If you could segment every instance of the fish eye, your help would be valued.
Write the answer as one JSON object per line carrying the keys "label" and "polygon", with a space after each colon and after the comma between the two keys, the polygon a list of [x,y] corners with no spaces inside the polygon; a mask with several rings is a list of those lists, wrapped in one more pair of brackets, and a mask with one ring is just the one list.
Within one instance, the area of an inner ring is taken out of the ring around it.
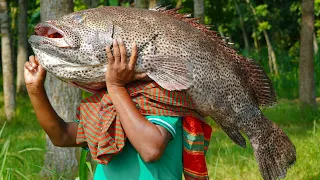
{"label": "fish eye", "polygon": [[85,18],[86,17],[80,14],[76,14],[74,17],[74,21],[78,23],[82,23],[84,20]]}

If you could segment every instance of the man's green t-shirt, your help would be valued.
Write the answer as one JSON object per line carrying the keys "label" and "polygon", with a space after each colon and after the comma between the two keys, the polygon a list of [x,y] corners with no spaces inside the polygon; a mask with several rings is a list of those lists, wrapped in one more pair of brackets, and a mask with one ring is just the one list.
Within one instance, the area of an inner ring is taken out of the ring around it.
{"label": "man's green t-shirt", "polygon": [[181,180],[182,178],[183,165],[182,164],[182,125],[180,117],[162,116],[144,116],[153,123],[161,126],[168,130],[172,137],[168,144],[164,153],[160,159],[156,162],[148,163],[144,162],[143,160],[128,140],[127,140],[122,152],[112,158],[110,163],[108,165],[98,164],[94,176],[94,180]]}

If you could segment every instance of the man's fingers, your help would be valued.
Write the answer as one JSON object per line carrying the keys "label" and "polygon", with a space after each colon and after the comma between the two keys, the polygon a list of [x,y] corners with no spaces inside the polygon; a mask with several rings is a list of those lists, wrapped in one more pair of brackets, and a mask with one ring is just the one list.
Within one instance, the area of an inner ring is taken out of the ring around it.
{"label": "man's fingers", "polygon": [[146,73],[141,73],[139,74],[135,74],[133,80],[147,80],[147,76],[148,77]]}
{"label": "man's fingers", "polygon": [[25,63],[24,67],[30,71],[34,70],[33,69],[29,61],[25,62]]}
{"label": "man's fingers", "polygon": [[34,68],[36,68],[38,64],[35,59],[35,56],[31,55],[33,56],[29,56],[29,61],[30,65]]}
{"label": "man's fingers", "polygon": [[127,61],[127,57],[126,48],[124,43],[122,39],[120,39],[118,40],[119,46],[121,59],[121,63],[124,65],[126,65]]}
{"label": "man's fingers", "polygon": [[120,63],[121,59],[120,60],[121,57],[118,43],[116,39],[113,39],[113,54],[115,61],[115,63]]}
{"label": "man's fingers", "polygon": [[38,67],[39,63],[37,56],[35,56],[34,58],[34,62]]}
{"label": "man's fingers", "polygon": [[112,64],[113,62],[114,64],[114,58],[111,51],[110,46],[106,46],[106,56],[107,54],[108,63]]}
{"label": "man's fingers", "polygon": [[129,68],[134,69],[135,65],[137,61],[138,55],[138,49],[136,43],[134,43],[136,42],[132,43],[132,51],[129,64]]}
{"label": "man's fingers", "polygon": [[26,71],[32,74],[36,72],[36,69],[32,67],[31,63],[28,61],[24,63],[26,64],[24,66],[25,70],[26,73]]}

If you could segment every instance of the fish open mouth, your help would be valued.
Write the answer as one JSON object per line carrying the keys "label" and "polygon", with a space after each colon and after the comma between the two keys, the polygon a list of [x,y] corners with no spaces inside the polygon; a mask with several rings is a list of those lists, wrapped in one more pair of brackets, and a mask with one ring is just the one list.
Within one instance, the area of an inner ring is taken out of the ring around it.
{"label": "fish open mouth", "polygon": [[50,44],[56,46],[56,47],[65,48],[75,47],[75,45],[67,41],[65,34],[61,29],[54,24],[48,23],[50,22],[44,22],[46,23],[41,23],[35,26],[34,30],[35,34],[36,35],[31,36],[29,40],[29,42],[39,44]]}
{"label": "fish open mouth", "polygon": [[34,29],[35,33],[35,35],[40,36],[42,36],[50,38],[63,38],[64,36],[63,37],[63,32],[54,26],[53,26],[49,24],[44,24],[46,25],[41,24],[37,25]]}

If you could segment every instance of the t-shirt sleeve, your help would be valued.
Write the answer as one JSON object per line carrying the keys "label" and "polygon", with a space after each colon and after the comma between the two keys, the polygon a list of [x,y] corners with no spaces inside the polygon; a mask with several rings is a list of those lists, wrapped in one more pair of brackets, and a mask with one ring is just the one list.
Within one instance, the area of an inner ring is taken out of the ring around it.
{"label": "t-shirt sleeve", "polygon": [[173,140],[174,139],[176,135],[176,131],[178,127],[179,129],[179,124],[181,124],[181,117],[169,116],[145,116],[149,121],[157,125],[159,125],[163,127],[171,134]]}

